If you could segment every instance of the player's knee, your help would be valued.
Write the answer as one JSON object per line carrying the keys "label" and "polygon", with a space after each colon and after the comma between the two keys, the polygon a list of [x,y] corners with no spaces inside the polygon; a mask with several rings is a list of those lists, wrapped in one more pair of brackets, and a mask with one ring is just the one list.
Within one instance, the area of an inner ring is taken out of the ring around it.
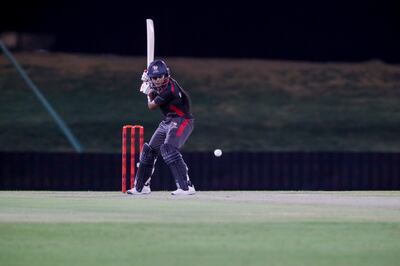
{"label": "player's knee", "polygon": [[142,151],[140,157],[140,162],[144,164],[151,165],[153,165],[155,159],[157,154],[156,155],[156,151],[153,149],[151,147],[148,143],[145,143],[143,146]]}
{"label": "player's knee", "polygon": [[162,146],[161,144],[160,151],[162,156],[166,164],[169,164],[182,158],[181,154],[177,148],[169,144],[163,144]]}

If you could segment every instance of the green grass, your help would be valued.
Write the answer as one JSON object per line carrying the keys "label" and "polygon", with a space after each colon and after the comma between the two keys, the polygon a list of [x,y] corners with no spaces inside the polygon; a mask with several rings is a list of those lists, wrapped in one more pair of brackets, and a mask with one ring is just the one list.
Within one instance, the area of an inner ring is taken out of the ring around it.
{"label": "green grass", "polygon": [[400,257],[400,212],[398,208],[400,201],[400,192],[255,192],[200,192],[193,197],[175,198],[164,192],[158,192],[142,197],[132,197],[113,192],[4,192],[0,193],[0,259],[4,265],[195,265],[385,265],[396,265]]}
{"label": "green grass", "polygon": [[[400,90],[400,66],[375,61],[359,63],[315,63],[255,60],[172,58],[165,58],[172,70],[172,74],[192,95],[193,111],[196,118],[195,129],[184,149],[188,151],[206,151],[219,147],[226,151],[240,150],[255,151],[273,150],[338,151],[400,151]],[[152,112],[147,109],[145,96],[138,91],[145,58],[137,57],[97,56],[58,54],[25,53],[15,55],[29,75],[72,129],[87,151],[102,152],[119,152],[122,124],[144,124],[147,141],[162,117],[159,111]],[[72,149],[49,116],[4,57],[0,58],[0,150],[63,151]]]}

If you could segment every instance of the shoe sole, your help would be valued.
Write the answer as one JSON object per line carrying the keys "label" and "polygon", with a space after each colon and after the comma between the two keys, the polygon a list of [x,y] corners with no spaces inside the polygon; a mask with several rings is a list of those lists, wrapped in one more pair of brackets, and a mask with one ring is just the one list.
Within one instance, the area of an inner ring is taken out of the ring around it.
{"label": "shoe sole", "polygon": [[181,193],[177,194],[171,193],[171,195],[176,196],[189,196],[197,194],[195,192],[193,193]]}
{"label": "shoe sole", "polygon": [[143,193],[137,193],[127,192],[127,194],[132,195],[146,195],[151,194],[151,192]]}

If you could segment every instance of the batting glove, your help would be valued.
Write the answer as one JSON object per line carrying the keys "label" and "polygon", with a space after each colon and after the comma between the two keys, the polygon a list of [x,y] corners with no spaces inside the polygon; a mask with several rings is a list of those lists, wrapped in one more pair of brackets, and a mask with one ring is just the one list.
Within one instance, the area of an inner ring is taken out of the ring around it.
{"label": "batting glove", "polygon": [[142,75],[141,80],[144,82],[148,82],[149,80],[149,78],[147,74],[147,70],[145,69]]}
{"label": "batting glove", "polygon": [[144,93],[144,94],[148,95],[151,89],[150,86],[149,82],[143,82],[140,88],[140,92]]}

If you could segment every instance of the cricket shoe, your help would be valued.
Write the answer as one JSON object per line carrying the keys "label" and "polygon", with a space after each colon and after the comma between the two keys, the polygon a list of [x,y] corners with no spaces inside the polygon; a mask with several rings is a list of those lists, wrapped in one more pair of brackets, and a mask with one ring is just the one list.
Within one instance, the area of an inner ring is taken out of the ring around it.
{"label": "cricket shoe", "polygon": [[196,192],[194,186],[192,185],[193,186],[188,186],[189,189],[188,190],[184,190],[180,188],[170,193],[175,196],[186,195],[194,195]]}
{"label": "cricket shoe", "polygon": [[147,186],[143,186],[142,191],[140,192],[136,190],[136,187],[133,188],[127,191],[127,194],[134,195],[143,195],[150,194],[151,192],[150,186],[148,184]]}

